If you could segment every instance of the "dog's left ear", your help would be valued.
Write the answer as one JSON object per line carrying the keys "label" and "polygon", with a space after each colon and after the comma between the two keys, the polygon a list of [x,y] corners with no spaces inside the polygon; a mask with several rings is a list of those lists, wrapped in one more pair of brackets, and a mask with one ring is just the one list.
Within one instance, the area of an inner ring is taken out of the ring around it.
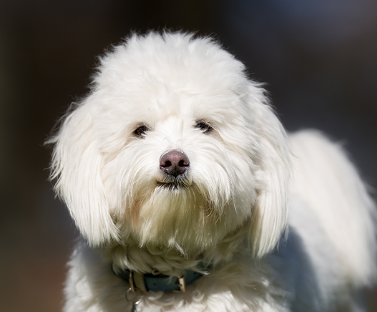
{"label": "dog's left ear", "polygon": [[259,150],[258,160],[261,174],[260,178],[262,183],[258,192],[258,197],[252,213],[252,218],[250,230],[250,238],[253,249],[253,255],[258,258],[262,257],[276,246],[286,228],[287,220],[287,193],[288,181],[290,170],[290,161],[285,130],[269,105],[264,89],[260,85],[251,82],[249,86],[248,103],[256,126],[257,136],[259,140],[257,149]]}

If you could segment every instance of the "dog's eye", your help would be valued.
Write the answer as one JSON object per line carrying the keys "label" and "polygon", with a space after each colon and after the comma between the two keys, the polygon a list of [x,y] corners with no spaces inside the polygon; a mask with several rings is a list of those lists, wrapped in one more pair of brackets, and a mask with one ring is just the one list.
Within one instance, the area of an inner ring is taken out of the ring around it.
{"label": "dog's eye", "polygon": [[140,137],[142,137],[149,129],[146,127],[148,126],[142,125],[140,126],[133,132],[135,136]]}
{"label": "dog's eye", "polygon": [[201,121],[196,124],[195,128],[199,129],[204,133],[206,134],[211,132],[214,129],[211,126],[206,123],[202,121]]}

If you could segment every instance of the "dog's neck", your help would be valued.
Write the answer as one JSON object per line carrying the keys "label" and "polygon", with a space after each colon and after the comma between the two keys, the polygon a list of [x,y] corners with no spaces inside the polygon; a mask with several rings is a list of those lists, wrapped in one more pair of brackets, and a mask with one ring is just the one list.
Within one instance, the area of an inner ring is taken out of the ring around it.
{"label": "dog's neck", "polygon": [[201,271],[200,266],[204,264],[206,266],[211,265],[220,265],[231,261],[238,254],[247,252],[248,248],[246,240],[246,233],[247,229],[242,228],[232,233],[227,234],[221,242],[209,249],[205,250],[185,250],[168,247],[159,246],[151,244],[140,246],[136,240],[128,238],[126,243],[117,245],[102,249],[102,252],[107,262],[112,263],[114,267],[120,270],[129,270],[145,274],[145,273],[162,274],[172,276],[178,276],[188,269]]}

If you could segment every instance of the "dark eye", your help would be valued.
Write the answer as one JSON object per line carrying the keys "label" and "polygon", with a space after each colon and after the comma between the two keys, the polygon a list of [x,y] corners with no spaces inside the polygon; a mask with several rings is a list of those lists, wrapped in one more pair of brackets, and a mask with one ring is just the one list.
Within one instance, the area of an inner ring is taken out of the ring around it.
{"label": "dark eye", "polygon": [[133,132],[135,136],[140,137],[142,137],[149,129],[146,127],[148,126],[142,125],[140,126]]}
{"label": "dark eye", "polygon": [[195,128],[199,129],[204,133],[206,134],[211,132],[214,129],[211,126],[206,123],[202,121],[201,121],[196,124]]}

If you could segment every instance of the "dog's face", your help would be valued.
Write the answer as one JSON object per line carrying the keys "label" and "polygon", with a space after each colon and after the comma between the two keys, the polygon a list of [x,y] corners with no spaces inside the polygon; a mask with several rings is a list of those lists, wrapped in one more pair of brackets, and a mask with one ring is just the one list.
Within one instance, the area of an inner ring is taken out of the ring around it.
{"label": "dog's face", "polygon": [[228,234],[247,224],[256,255],[261,256],[275,245],[285,224],[286,214],[285,202],[286,182],[289,164],[282,127],[265,102],[263,90],[246,78],[243,72],[244,66],[216,44],[207,39],[193,39],[189,35],[175,34],[158,35],[151,33],[144,37],[134,36],[103,58],[94,82],[92,93],[67,116],[58,134],[52,141],[56,142],[52,167],[54,177],[58,177],[56,188],[67,204],[73,217],[84,236],[94,245],[114,240],[126,242],[131,236],[142,244],[153,244],[187,250],[202,250],[215,246]]}

